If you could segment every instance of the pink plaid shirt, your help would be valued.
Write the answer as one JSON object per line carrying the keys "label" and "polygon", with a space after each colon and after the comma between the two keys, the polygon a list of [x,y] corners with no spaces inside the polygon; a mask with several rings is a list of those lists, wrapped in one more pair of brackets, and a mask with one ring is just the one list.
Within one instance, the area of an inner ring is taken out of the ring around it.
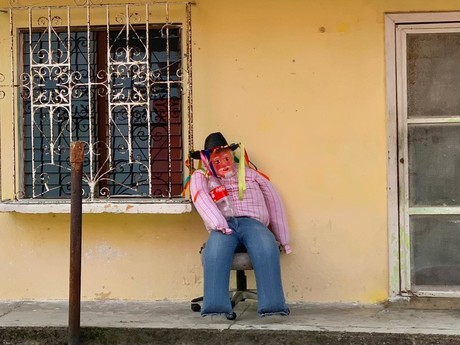
{"label": "pink plaid shirt", "polygon": [[[291,252],[289,244],[289,230],[285,211],[280,197],[278,193],[270,182],[256,171],[246,167],[246,187],[243,200],[240,200],[238,196],[238,177],[236,172],[232,177],[220,179],[221,183],[226,187],[233,202],[236,217],[244,216],[253,218],[258,220],[266,226],[270,225],[271,230],[274,234],[277,241],[282,245],[287,253]],[[209,194],[208,179],[202,170],[196,170],[191,177],[190,189],[193,202],[202,219],[208,231],[214,230],[218,230],[225,233],[228,229],[227,221],[221,213]]]}

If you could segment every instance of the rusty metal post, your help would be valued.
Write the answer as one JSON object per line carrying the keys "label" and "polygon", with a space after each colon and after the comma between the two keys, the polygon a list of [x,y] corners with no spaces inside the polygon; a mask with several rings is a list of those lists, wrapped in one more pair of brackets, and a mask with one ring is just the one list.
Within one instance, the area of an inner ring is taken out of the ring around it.
{"label": "rusty metal post", "polygon": [[82,168],[84,157],[84,142],[78,141],[70,143],[71,178],[71,215],[70,238],[70,266],[69,289],[69,345],[79,345],[80,341],[80,315],[81,293],[81,264],[82,220]]}

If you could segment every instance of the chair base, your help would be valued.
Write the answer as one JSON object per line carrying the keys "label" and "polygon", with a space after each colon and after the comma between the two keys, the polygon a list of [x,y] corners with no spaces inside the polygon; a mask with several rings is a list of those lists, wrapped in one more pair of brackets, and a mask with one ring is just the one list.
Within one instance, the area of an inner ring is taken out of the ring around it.
{"label": "chair base", "polygon": [[[237,290],[231,290],[230,292],[229,290],[229,295],[231,302],[232,308],[234,308],[238,303],[247,299],[250,300],[257,300],[257,294],[256,290],[243,290],[245,291]],[[196,312],[200,312],[201,310],[201,305],[202,304],[198,303],[203,301],[203,296],[201,296],[191,300],[191,307],[192,311]]]}
{"label": "chair base", "polygon": [[201,302],[203,301],[203,297],[201,296],[202,297],[198,297],[191,300],[191,307],[192,311],[196,312],[200,312],[201,310],[201,305],[197,302]]}
{"label": "chair base", "polygon": [[241,301],[243,301],[247,299],[253,300],[257,300],[257,294],[256,290],[245,290],[243,291],[239,290],[229,291],[232,307],[233,308]]}

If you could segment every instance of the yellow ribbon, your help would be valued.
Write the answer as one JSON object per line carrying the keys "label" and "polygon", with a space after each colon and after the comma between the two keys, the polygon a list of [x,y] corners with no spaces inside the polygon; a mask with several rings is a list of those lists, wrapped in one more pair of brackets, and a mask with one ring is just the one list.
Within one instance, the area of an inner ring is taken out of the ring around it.
{"label": "yellow ribbon", "polygon": [[238,181],[239,199],[243,201],[244,195],[244,191],[246,190],[245,173],[245,150],[244,145],[240,143],[240,158],[238,170]]}

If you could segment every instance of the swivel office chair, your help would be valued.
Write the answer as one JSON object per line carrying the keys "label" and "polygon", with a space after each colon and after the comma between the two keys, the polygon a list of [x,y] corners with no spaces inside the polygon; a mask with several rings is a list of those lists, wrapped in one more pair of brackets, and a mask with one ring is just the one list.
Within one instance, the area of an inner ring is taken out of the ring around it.
{"label": "swivel office chair", "polygon": [[[240,253],[235,253],[233,257],[232,266],[232,270],[236,271],[236,289],[229,290],[229,298],[231,299],[232,309],[241,301],[248,299],[257,300],[257,293],[255,289],[247,289],[247,278],[245,272],[247,270],[254,270],[248,254],[244,252]],[[201,306],[199,302],[203,301],[203,296],[200,296],[191,300],[191,308],[194,312],[198,312],[201,310]],[[236,318],[236,314],[234,312],[232,317],[226,317],[231,320]]]}

